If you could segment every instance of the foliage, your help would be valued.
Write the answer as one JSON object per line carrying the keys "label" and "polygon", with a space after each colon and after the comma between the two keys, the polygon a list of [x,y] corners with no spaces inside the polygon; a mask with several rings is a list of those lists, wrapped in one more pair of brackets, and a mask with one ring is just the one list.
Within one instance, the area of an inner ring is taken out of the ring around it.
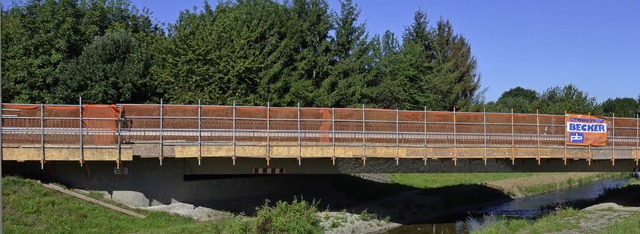
{"label": "foliage", "polygon": [[52,103],[59,102],[56,95],[58,86],[68,81],[61,78],[66,63],[78,57],[83,51],[85,46],[91,43],[96,36],[101,36],[110,30],[122,30],[130,32],[145,42],[151,42],[154,37],[149,35],[161,34],[161,30],[150,19],[148,13],[139,11],[131,5],[130,1],[120,0],[30,0],[25,2],[17,2],[3,12],[2,28],[3,52],[3,89],[10,92],[5,92],[5,101],[35,103],[41,102]]}
{"label": "foliage", "polygon": [[317,205],[315,202],[310,203],[300,199],[295,198],[291,203],[289,203],[282,201],[278,201],[275,206],[271,206],[267,203],[257,209],[257,215],[255,225],[255,233],[322,233],[323,229],[317,216],[316,217]]}
{"label": "foliage", "polygon": [[608,116],[612,116],[615,114],[616,117],[626,117],[633,118],[637,117],[638,112],[637,108],[640,104],[638,101],[632,98],[617,98],[613,99],[609,99],[601,104],[604,114]]}
{"label": "foliage", "polygon": [[54,96],[62,103],[74,103],[80,95],[85,103],[119,103],[148,102],[157,96],[154,81],[150,79],[149,71],[151,64],[151,57],[148,51],[142,48],[135,38],[125,31],[109,32],[104,36],[95,38],[94,42],[86,47],[81,55],[64,66],[59,77],[64,81],[56,87]]}
{"label": "foliage", "polygon": [[509,90],[503,93],[498,100],[494,103],[489,103],[487,107],[487,111],[494,112],[499,112],[506,113],[511,112],[512,108],[515,113],[535,113],[536,111],[535,106],[537,106],[539,101],[539,96],[537,92],[533,90],[520,87],[516,87]]}
{"label": "foliage", "polygon": [[570,84],[563,87],[553,87],[548,89],[541,95],[539,107],[541,113],[562,115],[566,113],[581,114],[602,114],[597,108],[595,98],[591,97],[586,93],[580,90],[574,84]]}

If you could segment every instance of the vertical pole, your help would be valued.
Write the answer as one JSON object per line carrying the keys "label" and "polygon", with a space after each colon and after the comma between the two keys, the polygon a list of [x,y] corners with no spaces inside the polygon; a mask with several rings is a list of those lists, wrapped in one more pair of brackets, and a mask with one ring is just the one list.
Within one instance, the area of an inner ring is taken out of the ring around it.
{"label": "vertical pole", "polygon": [[536,119],[537,137],[537,161],[538,165],[541,165],[541,153],[540,148],[541,144],[540,133],[540,127],[539,114],[539,110],[536,110]]}
{"label": "vertical pole", "polygon": [[83,165],[84,161],[84,151],[83,132],[83,127],[82,104],[82,97],[79,97],[79,129],[80,147],[80,162],[81,166]]}
{"label": "vertical pole", "polygon": [[298,102],[297,111],[297,120],[298,138],[298,162],[300,166],[301,164],[301,123],[300,102]]}
{"label": "vertical pole", "polygon": [[[1,166],[3,158],[3,140],[2,142],[3,134],[3,114],[2,87],[2,61],[2,41],[0,36],[0,173],[2,168]],[[1,9],[4,9],[2,4],[0,1],[0,35],[2,31],[2,14],[3,10]],[[0,206],[0,220],[2,217],[2,210]],[[1,191],[1,185],[0,187],[0,193]]]}
{"label": "vertical pole", "polygon": [[487,123],[486,112],[486,108],[483,108],[483,130],[484,148],[484,155],[483,160],[485,165],[487,165]]}
{"label": "vertical pole", "polygon": [[121,144],[122,143],[121,136],[121,132],[122,114],[122,110],[120,110],[119,113],[117,121],[118,121],[117,138],[118,150],[117,169],[122,169],[120,168],[121,160],[121,153],[122,149]]}
{"label": "vertical pole", "polygon": [[396,155],[395,157],[396,161],[396,165],[399,165],[399,111],[400,110],[396,109]]}
{"label": "vertical pole", "polygon": [[236,102],[234,99],[233,104],[232,111],[233,129],[232,136],[233,140],[232,140],[233,148],[233,152],[232,159],[234,167],[236,163],[237,151],[236,132]]}
{"label": "vertical pole", "polygon": [[[564,153],[563,164],[566,165],[567,163],[567,147],[566,132],[564,135]],[[564,116],[565,120],[564,130],[565,132],[567,128],[566,123],[566,117],[567,113],[565,110],[565,118]]]}
{"label": "vertical pole", "polygon": [[615,166],[615,113],[613,113],[612,116],[612,160],[612,166]]}
{"label": "vertical pole", "polygon": [[331,110],[332,124],[332,142],[333,152],[332,163],[335,167],[336,158],[336,154],[335,133],[335,109],[333,106]]}
{"label": "vertical pole", "polygon": [[45,168],[44,167],[45,159],[45,140],[44,115],[44,106],[41,102],[40,107],[40,128],[41,132],[40,136],[41,150],[41,169]]}
{"label": "vertical pole", "polygon": [[198,165],[201,165],[202,153],[202,111],[201,100],[198,100]]}
{"label": "vertical pole", "polygon": [[270,102],[267,102],[267,141],[266,154],[267,166],[270,166],[270,133],[271,135],[270,128]]}
{"label": "vertical pole", "polygon": [[511,112],[511,128],[512,132],[511,136],[512,140],[511,144],[512,158],[511,156],[512,165],[515,165],[515,140],[514,115],[514,111],[512,107]]}
{"label": "vertical pole", "polygon": [[427,143],[428,145],[427,124],[427,108],[425,105],[424,110],[424,151],[425,149],[424,156],[424,165],[426,165],[427,161],[428,154]]}
{"label": "vertical pole", "polygon": [[164,120],[163,115],[164,117],[163,108],[164,108],[163,103],[163,99],[161,99],[160,102],[160,125],[160,156],[159,161],[160,159],[160,164],[161,166],[163,161],[164,155],[164,136],[163,122]]}
{"label": "vertical pole", "polygon": [[365,128],[365,106],[363,103],[362,108],[362,138],[363,156],[363,165],[366,165],[366,145]]}
{"label": "vertical pole", "polygon": [[638,161],[640,161],[640,114],[636,114],[636,166],[638,166]]}
{"label": "vertical pole", "polygon": [[454,139],[454,166],[457,166],[457,129],[456,120],[457,122],[456,115],[456,109],[454,106],[453,111],[453,121]]}

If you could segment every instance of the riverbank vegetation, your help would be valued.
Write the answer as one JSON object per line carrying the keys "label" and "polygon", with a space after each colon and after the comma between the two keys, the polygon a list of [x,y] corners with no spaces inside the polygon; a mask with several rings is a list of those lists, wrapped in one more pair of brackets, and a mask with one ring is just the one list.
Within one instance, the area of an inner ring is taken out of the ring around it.
{"label": "riverbank vegetation", "polygon": [[619,176],[621,174],[613,173],[408,173],[406,174],[389,174],[387,175],[392,183],[400,184],[422,189],[437,188],[456,185],[473,184],[484,185],[501,190],[506,194],[512,197],[520,197],[543,193],[575,185],[587,183],[603,178]]}
{"label": "riverbank vegetation", "polygon": [[497,220],[484,227],[476,227],[475,233],[539,233],[560,232],[583,233],[636,233],[640,231],[640,207],[640,203],[637,198],[640,194],[640,185],[637,185],[637,180],[631,179],[629,184],[623,187],[606,189],[598,198],[590,202],[598,204],[582,210],[571,208],[563,208],[559,207],[556,211],[536,220],[514,219],[509,219]]}
{"label": "riverbank vegetation", "polygon": [[[4,176],[2,179],[3,233],[204,233],[320,233],[343,230],[366,230],[374,232],[398,226],[398,224],[390,223],[390,217],[380,217],[365,210],[357,214],[348,214],[346,210],[339,212],[319,211],[317,203],[295,198],[289,202],[280,201],[273,203],[268,202],[257,208],[255,216],[235,215],[227,213],[212,220],[203,220],[197,221],[189,217],[181,216],[164,212],[134,209],[119,204],[120,207],[142,214],[147,218],[137,218],[43,187],[38,181],[12,176]],[[101,196],[94,193],[89,195],[96,199],[102,200]]]}
{"label": "riverbank vegetation", "polygon": [[285,202],[278,202],[272,205],[268,203],[257,208],[257,217],[235,216],[231,215],[217,222],[199,222],[190,218],[167,213],[141,210],[135,211],[144,214],[147,218],[137,218],[54,191],[45,188],[36,181],[12,176],[2,177],[2,204],[3,208],[2,223],[2,232],[9,233],[177,233],[323,233],[323,228],[317,215],[317,204],[297,199],[289,203]]}

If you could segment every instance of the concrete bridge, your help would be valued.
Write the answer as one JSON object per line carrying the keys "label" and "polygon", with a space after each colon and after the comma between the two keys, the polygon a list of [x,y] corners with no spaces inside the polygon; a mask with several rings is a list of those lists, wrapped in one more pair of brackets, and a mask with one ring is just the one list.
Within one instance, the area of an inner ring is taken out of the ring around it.
{"label": "concrete bridge", "polygon": [[115,174],[127,175],[130,165],[149,165],[150,161],[182,168],[185,175],[222,174],[322,174],[418,172],[501,172],[524,171],[630,171],[637,165],[640,158],[640,120],[636,118],[608,118],[606,145],[601,147],[567,145],[566,115],[554,115],[505,113],[409,111],[364,108],[295,108],[240,106],[176,105],[147,105],[129,104],[107,105],[50,105],[4,104],[2,110],[2,160],[13,165],[38,163],[41,169],[77,162],[89,172],[92,164],[106,169],[112,167]]}

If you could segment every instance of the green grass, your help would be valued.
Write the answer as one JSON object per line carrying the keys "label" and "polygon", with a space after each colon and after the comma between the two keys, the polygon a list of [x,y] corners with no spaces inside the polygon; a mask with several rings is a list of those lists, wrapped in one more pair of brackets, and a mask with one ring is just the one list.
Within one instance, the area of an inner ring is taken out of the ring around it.
{"label": "green grass", "polygon": [[605,230],[604,230],[599,233],[640,233],[640,213],[636,211],[633,215],[615,223],[609,227]]}
{"label": "green grass", "polygon": [[481,230],[476,231],[472,233],[482,234],[505,233],[533,233],[531,234],[557,232],[559,231],[575,229],[580,226],[574,222],[568,222],[567,219],[573,217],[578,217],[582,215],[581,211],[573,209],[567,209],[565,210],[561,210],[532,222],[527,220],[506,220],[500,221]]}
{"label": "green grass", "polygon": [[140,210],[135,211],[147,215],[144,219],[136,218],[44,188],[37,181],[13,177],[3,177],[2,182],[2,202],[3,212],[2,219],[3,225],[1,230],[5,233],[319,233],[323,230],[319,225],[319,221],[315,214],[317,210],[316,204],[294,199],[293,203],[279,202],[273,207],[267,204],[257,209],[257,218],[251,218],[236,216],[216,223],[212,222],[199,222],[189,218],[162,212],[156,212]]}
{"label": "green grass", "polygon": [[137,211],[148,216],[143,219],[136,218],[96,205],[44,188],[36,181],[14,177],[4,177],[2,180],[3,232],[8,233],[99,233],[132,232],[152,233],[161,230],[166,233],[184,233],[215,232],[220,229],[212,223],[192,221],[192,219],[166,213]]}
{"label": "green grass", "polygon": [[388,174],[389,179],[394,183],[420,188],[436,188],[456,185],[465,184],[479,184],[487,182],[508,179],[521,178],[536,175],[535,173],[410,173],[406,174]]}

